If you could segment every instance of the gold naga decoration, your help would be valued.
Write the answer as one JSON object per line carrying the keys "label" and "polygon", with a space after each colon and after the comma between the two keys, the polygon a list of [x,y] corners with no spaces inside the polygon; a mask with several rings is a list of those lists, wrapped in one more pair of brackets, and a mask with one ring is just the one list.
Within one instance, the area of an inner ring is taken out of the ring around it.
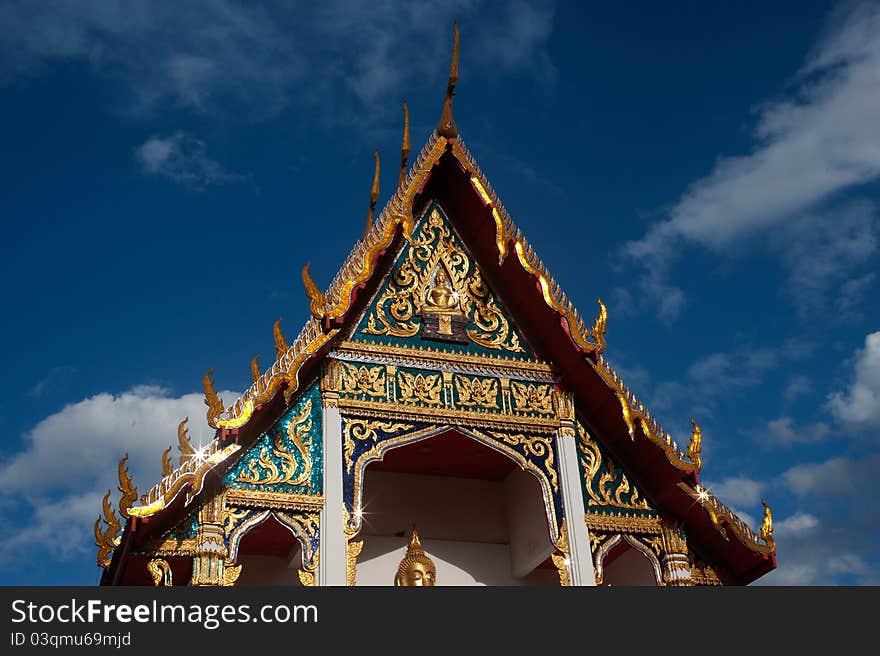
{"label": "gold naga decoration", "polygon": [[127,452],[119,462],[118,467],[118,474],[119,486],[118,488],[122,495],[119,501],[119,508],[120,514],[125,520],[130,516],[129,510],[138,498],[137,490],[128,472],[127,465],[128,456]]}
{"label": "gold naga decoration", "polygon": [[607,327],[607,309],[601,299],[597,299],[599,309],[590,334],[597,345],[597,349],[600,354],[606,350],[606,342],[605,338]]}
{"label": "gold naga decoration", "polygon": [[502,443],[522,447],[526,454],[544,459],[543,469],[547,474],[549,482],[554,492],[558,492],[558,476],[556,470],[553,446],[553,438],[542,435],[527,435],[520,433],[511,433],[492,431],[487,431],[487,433]]}
{"label": "gold naga decoration", "polygon": [[558,571],[560,583],[560,586],[565,587],[570,586],[569,561],[569,555],[570,553],[568,539],[566,522],[563,518],[559,533],[559,538],[555,546],[558,553],[552,553],[551,558]]}
{"label": "gold naga decoration", "polygon": [[[288,346],[280,326],[282,320],[280,317],[274,324],[273,329],[274,343],[276,351],[276,358],[279,358],[287,352]],[[252,373],[253,371],[253,361],[252,363]]]}
{"label": "gold naga decoration", "polygon": [[253,359],[251,363],[251,368],[252,378],[254,383],[258,382],[259,378],[260,378],[261,374],[258,363],[260,356],[256,355]]}
{"label": "gold naga decoration", "polygon": [[702,450],[701,441],[701,430],[699,426],[693,418],[690,419],[693,427],[691,441],[687,450],[687,455],[694,464],[697,470],[701,469],[702,462],[701,457]]}
{"label": "gold naga decoration", "polygon": [[373,183],[371,188],[370,203],[366,221],[364,236],[368,235],[372,231],[374,222],[374,213],[376,204],[379,196],[380,164],[379,149],[374,150],[375,163],[375,167]]}
{"label": "gold naga decoration", "polygon": [[454,139],[457,135],[457,129],[454,121],[452,109],[452,100],[459,75],[458,67],[459,51],[459,33],[457,21],[454,24],[454,39],[452,59],[449,76],[446,94],[440,120],[437,131],[439,135],[448,139]]}
{"label": "gold naga decoration", "polygon": [[581,454],[580,459],[584,473],[584,486],[589,498],[587,506],[607,506],[624,509],[635,510],[652,510],[646,500],[640,496],[638,489],[631,485],[625,473],[621,471],[619,481],[617,468],[609,458],[606,463],[606,471],[600,475],[600,471],[603,461],[598,445],[592,440],[582,425],[578,424],[578,430],[581,437],[578,442],[578,449]]}
{"label": "gold naga decoration", "polygon": [[178,449],[180,453],[179,463],[180,467],[184,465],[195,456],[195,450],[190,441],[187,430],[185,427],[188,421],[188,417],[179,423],[178,430]]}
{"label": "gold naga decoration", "polygon": [[402,187],[405,180],[407,163],[410,152],[410,143],[409,116],[407,104],[405,100],[403,103],[404,115],[404,127],[402,141],[400,171],[398,181],[398,188]]}
{"label": "gold naga decoration", "polygon": [[221,398],[219,397],[214,389],[214,383],[212,377],[215,369],[211,368],[206,373],[203,378],[203,384],[205,396],[204,403],[208,407],[207,414],[207,421],[210,426],[216,427],[216,422],[219,417],[224,411],[224,406]]}
{"label": "gold naga decoration", "polygon": [[164,586],[169,587],[173,585],[172,580],[172,570],[169,564],[165,559],[159,558],[155,558],[147,561],[147,568],[153,581],[154,586]]}
{"label": "gold naga decoration", "polygon": [[343,504],[343,515],[344,521],[343,528],[346,541],[346,586],[356,586],[356,570],[357,558],[361,552],[364,544],[364,540],[354,540],[358,532],[357,520],[347,510]]}
{"label": "gold naga decoration", "polygon": [[772,536],[773,530],[772,514],[769,506],[763,498],[761,502],[764,508],[764,514],[760,534],[763,539],[771,549],[775,549],[775,540]]}
{"label": "gold naga decoration", "polygon": [[[302,467],[283,439],[283,434],[279,431],[276,436],[272,447],[264,446],[260,450],[256,465],[252,461],[247,463],[247,468],[238,475],[237,481],[254,485],[270,485],[284,483],[295,485],[307,483],[312,471],[312,460],[309,450],[311,443],[310,431],[313,425],[311,417],[312,401],[308,399],[301,410],[289,423],[286,433],[302,463]],[[278,459],[278,466],[269,455],[270,447],[272,456]]]}
{"label": "gold naga decoration", "polygon": [[[102,501],[103,517],[99,515],[93,527],[96,544],[98,548],[97,558],[97,562],[100,567],[105,568],[109,566],[110,562],[110,554],[114,550],[118,543],[117,535],[121,529],[121,524],[114,511],[109,501],[111,493],[108,489]],[[99,523],[103,520],[106,528],[102,531]]]}
{"label": "gold naga decoration", "polygon": [[161,456],[162,462],[162,478],[169,476],[173,471],[173,467],[170,460],[170,453],[172,449],[172,446],[170,446],[165,450],[163,451]]}
{"label": "gold naga decoration", "polygon": [[432,559],[426,555],[422,547],[415,527],[413,527],[406,554],[399,564],[394,580],[395,586],[405,586],[432,587],[436,585],[436,567]]}
{"label": "gold naga decoration", "polygon": [[324,295],[319,289],[310,275],[310,262],[307,262],[302,271],[302,278],[305,288],[307,296],[310,300],[310,308],[312,315],[316,318],[321,318],[326,300]]}
{"label": "gold naga decoration", "polygon": [[507,318],[498,306],[495,297],[483,280],[479,269],[465,251],[456,242],[449,226],[435,207],[414,238],[408,252],[400,266],[391,276],[386,289],[380,296],[362,331],[366,334],[408,338],[416,335],[420,328],[419,316],[438,302],[431,294],[441,285],[448,288],[443,297],[453,299],[456,311],[468,319],[467,337],[475,343],[488,349],[520,353],[525,351]]}

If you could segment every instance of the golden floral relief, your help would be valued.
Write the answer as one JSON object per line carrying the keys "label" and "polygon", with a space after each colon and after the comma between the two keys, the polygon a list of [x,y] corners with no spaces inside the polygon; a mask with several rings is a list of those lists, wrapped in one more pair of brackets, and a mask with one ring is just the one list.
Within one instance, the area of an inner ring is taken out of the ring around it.
{"label": "golden floral relief", "polygon": [[606,463],[606,471],[599,476],[602,460],[601,453],[597,445],[586,432],[583,426],[579,425],[579,433],[581,437],[578,443],[578,448],[581,454],[580,460],[584,470],[584,484],[589,499],[588,506],[608,506],[626,509],[641,510],[651,510],[645,499],[641,498],[637,489],[631,485],[625,473],[620,472],[620,481],[614,486],[618,476],[617,470],[610,458]]}
{"label": "golden floral relief", "polygon": [[362,393],[370,396],[379,397],[386,397],[386,384],[385,369],[382,365],[369,367],[363,366],[358,367],[345,362],[339,362],[342,366],[342,391],[346,393]]}
{"label": "golden floral relief", "polygon": [[473,261],[458,244],[448,224],[435,208],[413,239],[402,263],[392,274],[361,332],[372,335],[381,335],[406,338],[415,336],[420,330],[422,309],[461,312],[468,320],[467,336],[475,343],[488,349],[521,353],[525,350]]}
{"label": "golden floral relief", "polygon": [[399,391],[399,401],[406,403],[423,403],[429,405],[442,405],[440,396],[442,388],[441,376],[437,374],[414,374],[398,369],[397,376],[397,383]]}
{"label": "golden floral relief", "polygon": [[490,409],[497,409],[498,380],[490,378],[482,379],[456,375],[454,379],[456,390],[458,394],[458,405],[465,407],[478,407]]}
{"label": "golden floral relief", "polygon": [[394,433],[413,428],[412,424],[399,423],[377,420],[352,419],[345,422],[343,433],[343,454],[346,466],[346,473],[350,474],[354,463],[353,458],[355,446],[355,440],[362,441],[367,441],[371,444],[375,444],[378,440],[378,433]]}
{"label": "golden floral relief", "polygon": [[[301,468],[295,454],[289,448],[280,431],[276,434],[273,447],[263,446],[260,450],[256,464],[252,461],[248,462],[246,469],[241,472],[236,480],[243,483],[258,485],[270,485],[284,483],[295,485],[308,484],[312,469],[312,459],[308,449],[311,444],[310,432],[313,424],[311,419],[312,401],[308,399],[301,410],[289,423],[286,434],[302,464]],[[278,464],[270,455],[270,449]]]}
{"label": "golden floral relief", "polygon": [[519,383],[515,381],[511,381],[511,390],[514,398],[515,410],[521,412],[534,412],[542,414],[554,414],[553,403],[552,386],[548,385],[539,385]]}

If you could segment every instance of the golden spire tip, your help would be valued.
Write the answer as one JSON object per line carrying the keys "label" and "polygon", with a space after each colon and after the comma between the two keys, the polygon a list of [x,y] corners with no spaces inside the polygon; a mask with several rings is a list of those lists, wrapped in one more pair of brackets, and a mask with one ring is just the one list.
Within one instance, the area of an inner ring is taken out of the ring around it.
{"label": "golden spire tip", "polygon": [[408,107],[406,101],[403,101],[404,117],[404,126],[402,142],[401,161],[398,183],[398,187],[402,186],[405,177],[407,164],[410,151],[410,141],[409,118]]}
{"label": "golden spire tip", "polygon": [[454,39],[452,60],[449,77],[446,95],[439,125],[437,131],[439,135],[450,139],[457,136],[457,129],[453,118],[452,109],[452,99],[459,75],[458,66],[459,44],[459,32],[456,20],[454,23]]}

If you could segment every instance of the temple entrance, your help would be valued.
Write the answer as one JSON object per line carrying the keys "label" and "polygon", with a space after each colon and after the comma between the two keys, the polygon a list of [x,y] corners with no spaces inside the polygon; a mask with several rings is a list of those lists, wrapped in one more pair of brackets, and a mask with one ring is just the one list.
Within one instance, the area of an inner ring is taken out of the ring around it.
{"label": "temple entrance", "polygon": [[602,584],[613,586],[658,586],[660,579],[660,565],[656,558],[647,547],[629,536],[616,536],[596,558],[601,561]]}
{"label": "temple entrance", "polygon": [[559,585],[559,576],[550,556],[553,552],[542,492],[538,480],[500,452],[450,429],[439,435],[390,450],[381,461],[371,463],[365,470],[363,497],[363,527],[357,538],[365,542],[357,564],[357,585],[393,585],[398,566],[405,554],[411,530],[416,527],[424,550],[437,566],[437,585]]}
{"label": "temple entrance", "polygon": [[234,585],[243,586],[264,586],[268,585],[301,586],[299,572],[302,567],[302,550],[299,542],[288,528],[279,522],[272,514],[267,519],[250,529],[241,537],[237,551],[237,563],[243,565],[240,576]]}

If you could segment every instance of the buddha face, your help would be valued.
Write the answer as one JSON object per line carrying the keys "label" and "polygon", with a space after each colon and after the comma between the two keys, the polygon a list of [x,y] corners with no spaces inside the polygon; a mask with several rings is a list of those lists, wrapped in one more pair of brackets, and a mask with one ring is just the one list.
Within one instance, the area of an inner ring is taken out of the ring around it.
{"label": "buddha face", "polygon": [[419,559],[409,563],[405,570],[398,575],[398,586],[408,586],[431,587],[435,586],[436,574],[435,568],[430,564],[423,562]]}

